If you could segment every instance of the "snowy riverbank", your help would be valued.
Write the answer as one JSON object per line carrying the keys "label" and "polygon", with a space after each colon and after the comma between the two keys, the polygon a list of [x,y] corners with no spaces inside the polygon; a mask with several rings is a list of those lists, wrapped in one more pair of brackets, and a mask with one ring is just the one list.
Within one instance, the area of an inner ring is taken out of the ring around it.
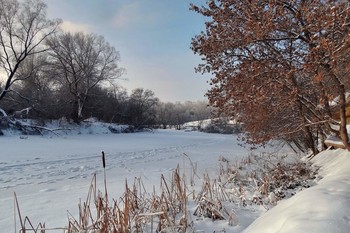
{"label": "snowy riverbank", "polygon": [[281,201],[277,206],[267,212],[253,223],[244,233],[293,233],[297,232],[318,233],[349,233],[350,224],[350,152],[341,149],[325,151],[319,154],[312,160],[313,164],[320,167],[319,174],[323,178],[318,181],[316,185],[308,189],[302,191],[290,199]]}

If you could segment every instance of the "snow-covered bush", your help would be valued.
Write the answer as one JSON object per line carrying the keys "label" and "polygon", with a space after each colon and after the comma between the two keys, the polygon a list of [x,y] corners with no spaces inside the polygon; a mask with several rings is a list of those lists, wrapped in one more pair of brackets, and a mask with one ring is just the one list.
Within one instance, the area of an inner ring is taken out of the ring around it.
{"label": "snow-covered bush", "polygon": [[236,134],[241,133],[241,125],[237,123],[232,123],[227,120],[228,119],[219,118],[217,119],[215,119],[211,120],[209,124],[202,128],[200,130],[204,132],[211,133],[232,134]]}

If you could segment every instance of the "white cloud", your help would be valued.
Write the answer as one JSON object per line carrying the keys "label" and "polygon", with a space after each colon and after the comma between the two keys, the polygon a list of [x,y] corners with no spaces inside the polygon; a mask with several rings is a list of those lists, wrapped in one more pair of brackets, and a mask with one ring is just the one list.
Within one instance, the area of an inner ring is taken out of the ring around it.
{"label": "white cloud", "polygon": [[137,22],[137,18],[139,17],[140,9],[140,5],[137,3],[133,3],[125,5],[119,9],[116,13],[116,14],[112,20],[112,23],[114,27],[119,28],[125,27],[136,22]]}
{"label": "white cloud", "polygon": [[65,31],[74,33],[75,32],[86,32],[84,33],[90,32],[90,26],[87,24],[82,24],[74,23],[70,21],[63,21],[63,23],[61,25],[61,29]]}
{"label": "white cloud", "polygon": [[178,57],[173,59],[168,57],[164,57],[158,58],[149,58],[146,60],[140,57],[136,59],[128,59],[126,56],[126,63],[121,63],[121,66],[126,68],[127,72],[124,78],[128,79],[119,83],[130,91],[136,88],[151,89],[160,100],[165,102],[169,101],[171,102],[193,100],[202,100],[206,99],[204,96],[210,86],[205,82],[210,78],[195,73],[193,68],[195,65],[191,58],[187,58],[185,57],[181,59]]}
{"label": "white cloud", "polygon": [[141,5],[137,2],[132,2],[134,3],[127,4],[118,9],[115,15],[112,20],[112,23],[113,27],[120,28],[125,28],[142,23],[148,22],[148,23],[153,21],[155,20],[155,16],[148,13],[143,10]]}

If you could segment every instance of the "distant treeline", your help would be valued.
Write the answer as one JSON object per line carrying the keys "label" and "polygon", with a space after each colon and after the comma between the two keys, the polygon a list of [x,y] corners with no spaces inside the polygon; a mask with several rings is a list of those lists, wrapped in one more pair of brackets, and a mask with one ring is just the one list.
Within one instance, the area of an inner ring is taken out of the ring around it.
{"label": "distant treeline", "polygon": [[132,90],[130,94],[116,82],[124,75],[124,69],[119,67],[120,55],[102,36],[91,33],[73,33],[62,31],[59,26],[62,21],[58,19],[52,20],[46,18],[47,7],[43,0],[3,0],[0,9],[0,73],[2,77],[0,83],[0,115],[41,119],[56,119],[64,117],[78,123],[85,118],[94,117],[102,121],[133,125],[137,128],[146,127],[164,127],[168,125],[177,126],[187,121],[200,120],[210,117],[210,109],[205,102],[167,103],[162,103],[151,90],[140,88]]}

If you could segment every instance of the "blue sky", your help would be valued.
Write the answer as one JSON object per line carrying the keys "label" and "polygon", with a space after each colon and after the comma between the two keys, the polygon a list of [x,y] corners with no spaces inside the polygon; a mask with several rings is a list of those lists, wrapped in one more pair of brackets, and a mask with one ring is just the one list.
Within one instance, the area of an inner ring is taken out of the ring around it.
{"label": "blue sky", "polygon": [[191,38],[204,29],[205,19],[193,11],[189,11],[189,6],[191,2],[198,4],[206,2],[203,0],[58,0],[45,0],[48,6],[48,18],[60,18],[64,21],[63,26],[66,30],[91,32],[101,35],[120,52],[121,58],[120,65],[126,69],[125,80],[118,82],[130,91],[135,88],[140,87],[153,90],[162,101],[192,101],[205,99],[204,95],[209,87],[207,83],[209,76],[203,76],[194,72],[194,67],[201,61],[198,55],[194,55],[190,48]]}

